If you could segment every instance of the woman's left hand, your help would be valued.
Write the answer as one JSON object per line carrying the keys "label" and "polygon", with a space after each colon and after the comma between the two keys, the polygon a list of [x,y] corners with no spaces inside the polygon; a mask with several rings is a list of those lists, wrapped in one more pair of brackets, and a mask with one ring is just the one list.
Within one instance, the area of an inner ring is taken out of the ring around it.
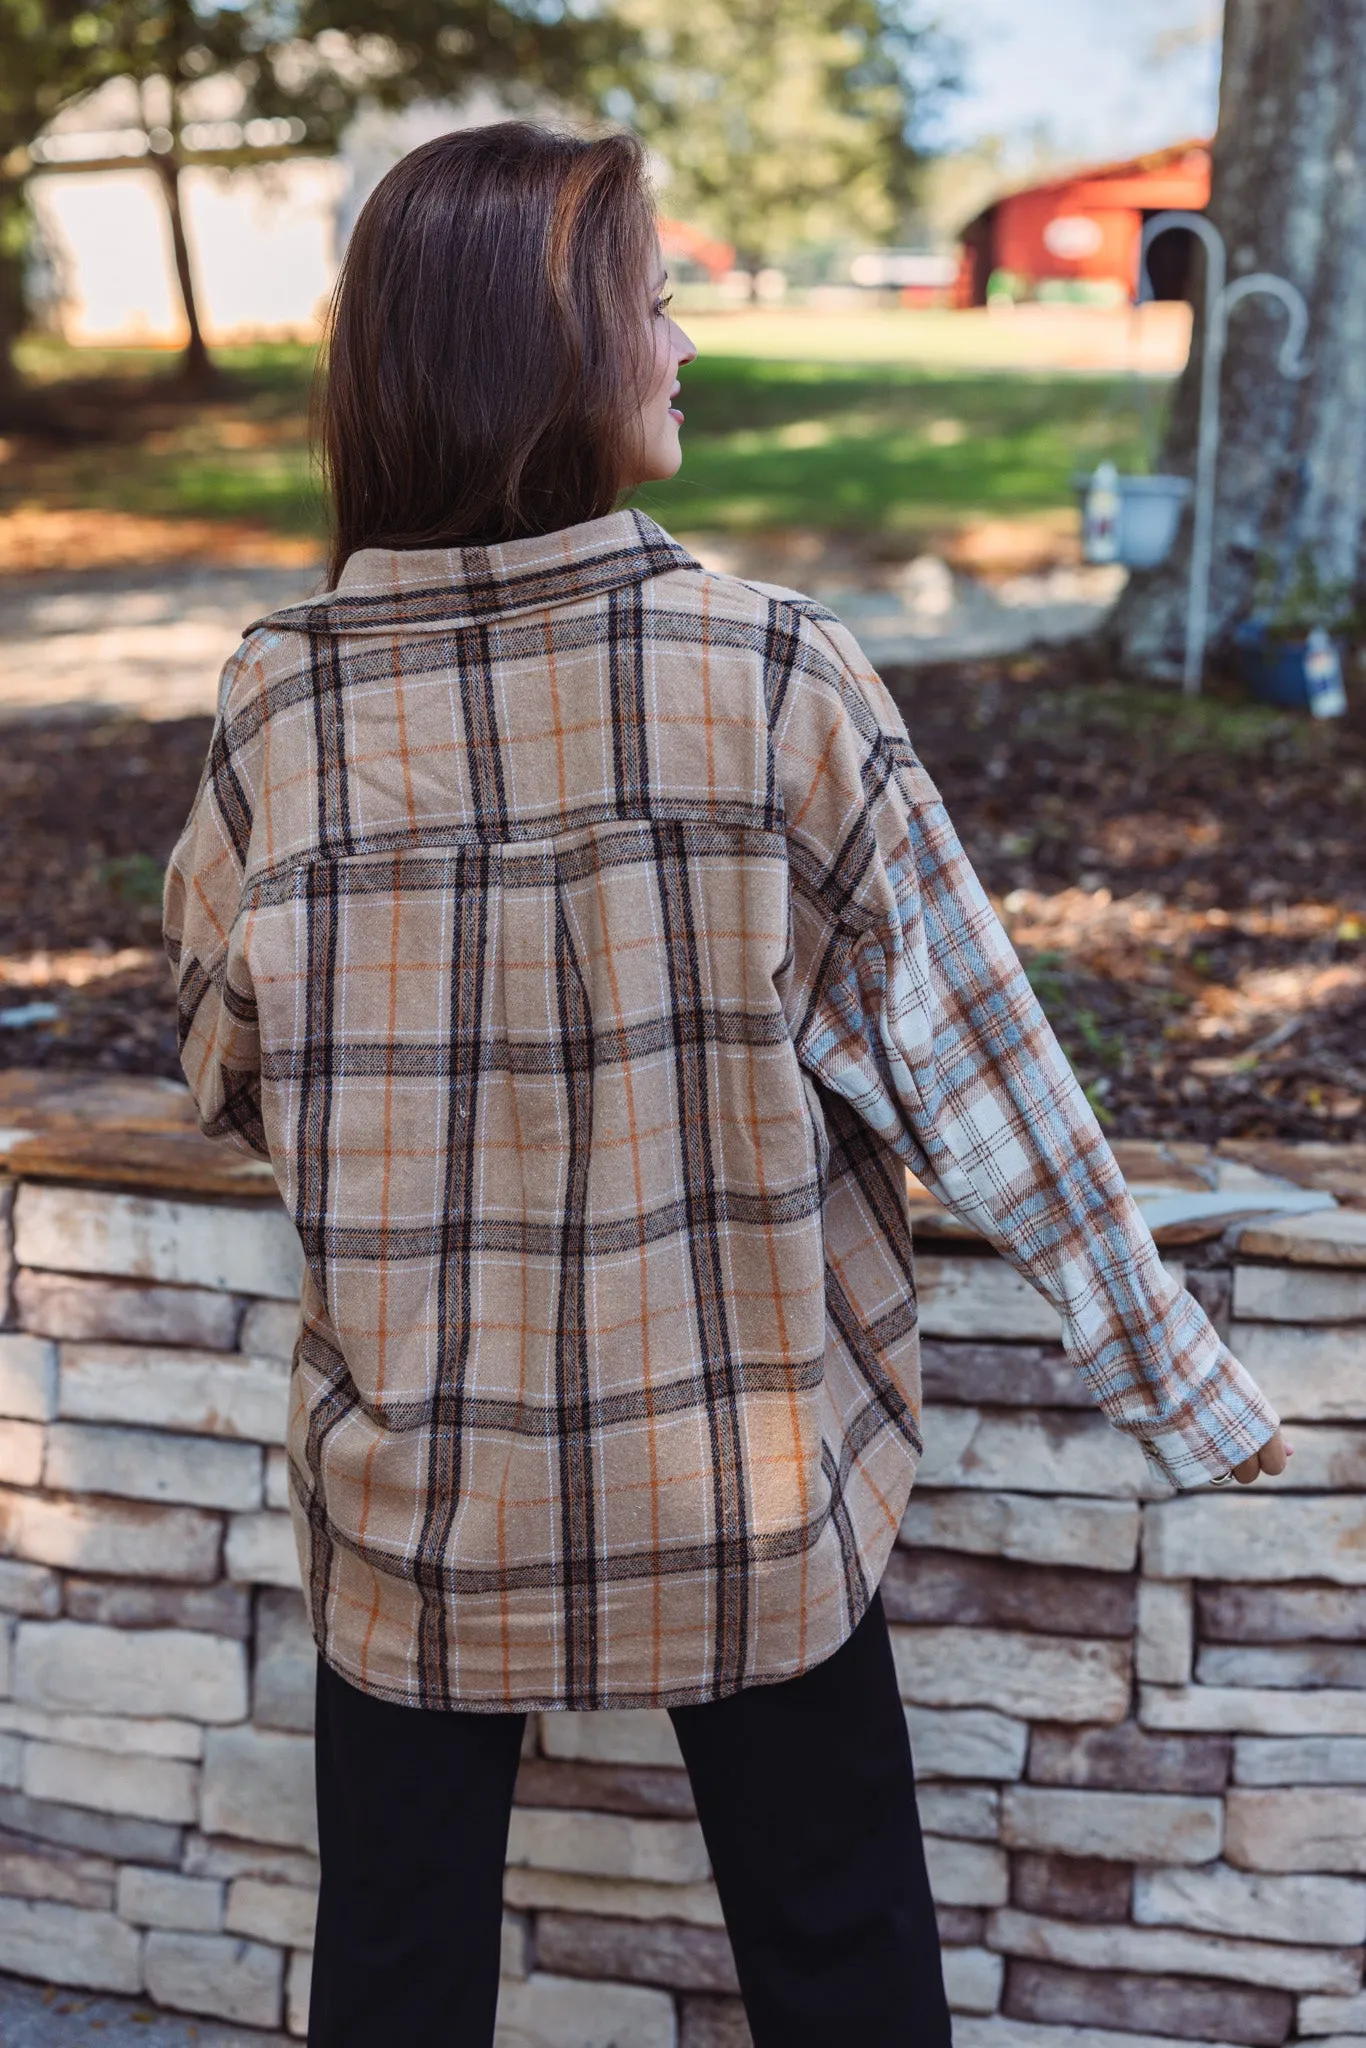
{"label": "woman's left hand", "polygon": [[1274,1477],[1283,1473],[1293,1452],[1286,1443],[1282,1431],[1278,1428],[1259,1451],[1232,1469],[1232,1475],[1241,1485],[1253,1484],[1263,1473]]}

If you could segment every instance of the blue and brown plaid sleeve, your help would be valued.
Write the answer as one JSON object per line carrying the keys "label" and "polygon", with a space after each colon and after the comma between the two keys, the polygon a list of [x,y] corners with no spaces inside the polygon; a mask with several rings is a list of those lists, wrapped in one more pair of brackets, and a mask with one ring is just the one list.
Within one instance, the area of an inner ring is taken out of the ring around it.
{"label": "blue and brown plaid sleeve", "polygon": [[808,616],[807,628],[822,650],[806,664],[778,729],[778,755],[794,845],[797,1039],[802,1061],[824,1087],[845,1100],[947,1206],[976,1229],[1059,1310],[1066,1351],[1112,1424],[1134,1437],[1176,1486],[1199,1485],[1255,1452],[1277,1427],[1277,1417],[1189,1294],[1166,1272],[1111,1151],[887,693],[843,628]]}

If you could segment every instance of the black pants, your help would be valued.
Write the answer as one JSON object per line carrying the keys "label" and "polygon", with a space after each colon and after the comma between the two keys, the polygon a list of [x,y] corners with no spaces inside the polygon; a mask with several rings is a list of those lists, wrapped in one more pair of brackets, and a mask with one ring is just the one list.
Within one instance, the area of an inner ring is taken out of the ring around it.
{"label": "black pants", "polygon": [[[910,1751],[882,1605],[879,1599],[837,1655],[798,1678],[671,1713],[714,1870],[756,2048],[948,2048],[950,2028],[917,1812]],[[309,2048],[488,2048],[495,2030],[504,1858],[525,1716],[431,1711],[391,1705],[362,1694],[319,1665],[317,1763],[322,1875],[313,1980]]]}

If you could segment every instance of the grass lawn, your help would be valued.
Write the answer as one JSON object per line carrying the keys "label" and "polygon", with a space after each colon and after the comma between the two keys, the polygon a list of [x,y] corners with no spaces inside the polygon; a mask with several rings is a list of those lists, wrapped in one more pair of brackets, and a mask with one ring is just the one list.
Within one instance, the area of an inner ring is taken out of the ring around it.
{"label": "grass lawn", "polygon": [[291,533],[321,531],[324,519],[307,447],[307,410],[314,355],[312,348],[286,344],[223,349],[216,358],[228,374],[221,395],[189,402],[169,388],[173,363],[165,353],[147,350],[74,350],[40,339],[21,345],[20,364],[34,381],[56,387],[78,430],[68,438],[24,441],[0,470],[0,510],[36,504],[46,509],[101,509],[161,518],[247,521]]}
{"label": "grass lawn", "polygon": [[683,372],[685,463],[678,479],[643,491],[639,501],[666,524],[681,528],[755,529],[794,526],[903,533],[950,527],[983,514],[1010,517],[1069,504],[1071,475],[1109,455],[1122,465],[1142,459],[1144,387],[1119,379],[995,371],[965,372],[901,365],[817,363],[711,355]]}
{"label": "grass lawn", "polygon": [[[812,361],[716,352],[730,338],[747,345],[764,336],[719,325],[709,351],[684,373],[685,467],[678,480],[641,492],[641,505],[678,530],[808,528],[904,536],[956,527],[975,518],[1029,515],[1069,504],[1071,475],[1108,455],[1122,464],[1141,463],[1144,435],[1165,402],[1166,381],[850,359],[841,323],[807,330],[808,347],[827,335],[840,360]],[[73,440],[20,442],[0,471],[0,505],[106,509],[159,517],[250,521],[290,533],[317,530],[322,521],[305,438],[311,350],[284,345],[222,350],[219,359],[231,378],[220,397],[188,405],[160,386],[168,360],[150,352],[77,352],[36,340],[25,347],[29,373],[62,387],[87,431]]]}

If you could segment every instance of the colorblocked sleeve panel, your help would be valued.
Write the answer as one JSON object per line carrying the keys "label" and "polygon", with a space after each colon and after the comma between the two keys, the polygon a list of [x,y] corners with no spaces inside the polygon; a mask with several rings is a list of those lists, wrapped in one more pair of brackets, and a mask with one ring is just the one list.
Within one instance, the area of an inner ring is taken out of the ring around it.
{"label": "colorblocked sleeve panel", "polygon": [[805,675],[797,669],[776,739],[794,849],[796,963],[791,1005],[801,1059],[955,1212],[972,1225],[1060,1310],[1067,1351],[1110,1421],[1136,1439],[1176,1484],[1196,1485],[1252,1454],[1276,1428],[1276,1418],[1192,1298],[1167,1275],[1102,1133],[883,686],[844,630],[818,619],[809,628],[817,644]]}

